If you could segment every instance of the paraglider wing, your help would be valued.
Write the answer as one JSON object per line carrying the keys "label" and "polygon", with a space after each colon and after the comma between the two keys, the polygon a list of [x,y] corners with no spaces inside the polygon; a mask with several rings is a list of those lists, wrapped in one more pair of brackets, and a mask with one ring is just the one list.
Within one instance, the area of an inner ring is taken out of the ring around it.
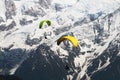
{"label": "paraglider wing", "polygon": [[39,28],[43,28],[42,27],[44,23],[45,21],[49,27],[51,25],[51,21],[49,20],[42,20],[40,23]]}
{"label": "paraglider wing", "polygon": [[74,47],[78,47],[78,41],[75,37],[71,36],[62,36],[64,37],[60,37],[57,41],[57,45],[59,45],[62,41],[67,40],[68,40],[72,43]]}

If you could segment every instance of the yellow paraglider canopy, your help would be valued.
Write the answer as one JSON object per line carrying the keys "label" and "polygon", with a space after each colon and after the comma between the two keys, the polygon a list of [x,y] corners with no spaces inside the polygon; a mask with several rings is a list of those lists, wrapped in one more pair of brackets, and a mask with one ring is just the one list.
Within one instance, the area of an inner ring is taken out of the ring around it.
{"label": "yellow paraglider canopy", "polygon": [[57,41],[57,45],[59,45],[62,41],[67,40],[68,40],[72,43],[74,47],[78,47],[78,41],[75,37],[71,36],[64,36],[60,37]]}
{"label": "yellow paraglider canopy", "polygon": [[39,28],[43,28],[42,27],[44,23],[45,21],[49,27],[51,25],[51,21],[49,20],[42,20],[40,23]]}

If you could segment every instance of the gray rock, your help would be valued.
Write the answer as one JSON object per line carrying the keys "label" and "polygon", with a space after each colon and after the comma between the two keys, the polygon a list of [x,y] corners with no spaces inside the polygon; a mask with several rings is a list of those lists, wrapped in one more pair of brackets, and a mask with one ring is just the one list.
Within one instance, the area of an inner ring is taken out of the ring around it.
{"label": "gray rock", "polygon": [[0,25],[0,31],[5,31],[6,27],[6,25],[4,24],[2,25]]}
{"label": "gray rock", "polygon": [[16,15],[16,7],[13,1],[14,0],[5,0],[6,14],[5,12],[6,18],[7,19],[11,19],[13,18],[11,17]]}
{"label": "gray rock", "polygon": [[5,21],[3,19],[1,16],[0,18],[0,23]]}
{"label": "gray rock", "polygon": [[7,31],[14,28],[15,25],[16,27],[16,25],[15,21],[13,21],[7,26],[6,27],[6,31]]}
{"label": "gray rock", "polygon": [[8,26],[4,25],[6,24],[0,25],[0,31],[6,31],[10,30],[14,28],[15,25],[16,27],[16,25],[15,21],[12,21]]}
{"label": "gray rock", "polygon": [[51,6],[51,0],[39,0],[39,4],[43,7],[47,9],[47,7],[48,9],[50,4]]}
{"label": "gray rock", "polygon": [[[0,50],[0,69],[2,69],[2,72],[1,70],[0,74],[9,74],[9,69],[10,71],[13,67],[17,66],[15,65],[21,63],[21,61],[23,61],[27,56],[27,51],[23,49],[18,48],[16,49],[8,49],[10,48],[14,45],[10,45],[9,48],[4,49],[4,48],[1,49],[3,49],[5,50],[3,51]],[[6,50],[7,49],[9,50]]]}
{"label": "gray rock", "polygon": [[23,78],[23,80],[41,80],[39,79],[46,80],[67,80],[67,79],[66,75],[68,74],[67,70],[65,68],[65,64],[62,60],[61,58],[60,58],[56,55],[54,55],[54,51],[50,50],[50,47],[45,44],[41,44],[37,49],[31,52],[31,54],[28,59],[25,60],[17,70],[15,73],[15,75],[17,75],[19,77]]}
{"label": "gray rock", "polygon": [[[120,33],[118,34],[117,34],[116,38],[112,41],[110,43],[107,49],[105,50],[104,51],[100,56],[97,57],[99,58],[96,58],[91,61],[92,63],[91,62],[92,65],[88,67],[87,72],[88,75],[91,76],[91,80],[102,80],[100,79],[105,80],[118,80],[120,77],[120,76],[117,75],[120,75],[119,70],[118,68],[118,71],[115,67],[119,66],[117,67],[119,68],[120,63],[119,65],[120,56],[119,58],[117,55],[119,53],[120,47]],[[108,59],[110,59],[109,62],[110,60],[110,65],[109,63],[108,67],[105,68],[97,71],[96,72],[94,71],[97,70],[99,66],[99,64],[102,64],[100,66],[102,66],[106,64]],[[84,78],[81,80],[86,80],[84,75]],[[94,75],[93,72],[95,72]],[[114,74],[116,75],[113,75]],[[111,76],[108,76],[109,75]]]}
{"label": "gray rock", "polygon": [[31,7],[32,8],[26,8],[26,6],[24,4],[22,10],[21,8],[22,15],[28,15],[36,17],[40,16],[44,16],[46,14],[44,10],[43,9],[39,7],[39,9],[35,9]]}
{"label": "gray rock", "polygon": [[21,21],[20,19],[20,25],[27,25],[33,22],[32,20],[27,21],[24,17]]}
{"label": "gray rock", "polygon": [[25,44],[30,45],[30,46],[39,44],[42,39],[43,38],[38,38],[40,39],[36,38],[30,39],[29,35],[28,34],[26,41],[25,39]]}

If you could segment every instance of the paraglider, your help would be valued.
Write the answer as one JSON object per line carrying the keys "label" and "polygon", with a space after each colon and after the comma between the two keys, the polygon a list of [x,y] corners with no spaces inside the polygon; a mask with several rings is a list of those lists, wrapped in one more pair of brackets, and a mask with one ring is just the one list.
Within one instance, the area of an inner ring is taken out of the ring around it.
{"label": "paraglider", "polygon": [[64,36],[60,37],[57,41],[57,45],[59,45],[62,41],[67,40],[69,40],[73,45],[73,47],[78,47],[78,41],[75,37],[71,36]]}
{"label": "paraglider", "polygon": [[44,23],[46,22],[49,27],[51,25],[51,21],[49,20],[42,20],[39,25],[39,28],[42,28]]}
{"label": "paraglider", "polygon": [[[44,23],[48,23],[47,24],[49,27],[51,25],[51,21],[49,20],[42,20],[39,25],[40,30],[42,28]],[[47,34],[45,33],[44,37],[45,35],[45,39],[47,39]]]}
{"label": "paraglider", "polygon": [[65,67],[66,70],[70,70],[70,65],[68,64],[66,64]]}
{"label": "paraglider", "polygon": [[47,39],[46,35],[45,38],[46,39]]}

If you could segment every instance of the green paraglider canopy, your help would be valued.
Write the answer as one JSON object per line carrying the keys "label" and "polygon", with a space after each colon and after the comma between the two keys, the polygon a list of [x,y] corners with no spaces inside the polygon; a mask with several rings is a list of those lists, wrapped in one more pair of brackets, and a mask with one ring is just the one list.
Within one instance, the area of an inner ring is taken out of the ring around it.
{"label": "green paraglider canopy", "polygon": [[39,28],[42,28],[44,23],[45,21],[49,27],[51,25],[51,21],[49,20],[42,20],[40,23]]}

